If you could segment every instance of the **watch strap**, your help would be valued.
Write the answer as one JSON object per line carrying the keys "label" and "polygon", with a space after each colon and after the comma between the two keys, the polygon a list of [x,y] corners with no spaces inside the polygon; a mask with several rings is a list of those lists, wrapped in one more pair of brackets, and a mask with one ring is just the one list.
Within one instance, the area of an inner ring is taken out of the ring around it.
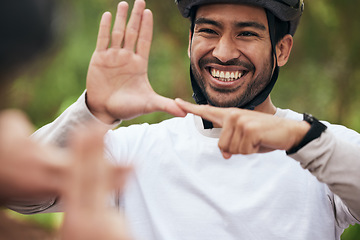
{"label": "watch strap", "polygon": [[326,126],[317,119],[310,114],[304,113],[303,116],[303,120],[309,123],[311,126],[309,130],[304,137],[297,146],[296,146],[292,148],[285,152],[289,155],[289,154],[293,154],[295,153],[307,144],[313,140],[321,136],[322,132],[324,132],[327,128]]}

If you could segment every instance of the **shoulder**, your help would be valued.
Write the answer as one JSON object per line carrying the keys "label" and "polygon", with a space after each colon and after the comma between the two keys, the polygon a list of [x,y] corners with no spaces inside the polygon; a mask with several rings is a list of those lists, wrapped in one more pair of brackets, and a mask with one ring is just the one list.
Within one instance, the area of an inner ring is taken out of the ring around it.
{"label": "shoulder", "polygon": [[[327,121],[326,121],[319,119],[322,123],[326,125],[329,131],[335,136],[341,139],[358,144],[360,145],[360,134],[357,132],[345,126],[337,124],[333,124]],[[301,121],[303,120],[303,116],[302,114],[289,109],[282,109],[278,108],[276,113],[275,115],[277,116],[295,120]]]}

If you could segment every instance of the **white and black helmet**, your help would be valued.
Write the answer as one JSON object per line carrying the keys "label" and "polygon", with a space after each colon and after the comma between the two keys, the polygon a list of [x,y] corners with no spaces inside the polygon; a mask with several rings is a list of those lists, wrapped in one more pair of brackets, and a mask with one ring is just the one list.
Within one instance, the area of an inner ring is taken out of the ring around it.
{"label": "white and black helmet", "polygon": [[236,3],[253,5],[261,7],[268,10],[275,16],[282,21],[289,22],[289,34],[294,35],[298,25],[299,21],[304,9],[304,4],[303,0],[175,0],[176,3],[183,17],[187,18],[190,17],[192,8],[196,6],[207,4],[218,3]]}

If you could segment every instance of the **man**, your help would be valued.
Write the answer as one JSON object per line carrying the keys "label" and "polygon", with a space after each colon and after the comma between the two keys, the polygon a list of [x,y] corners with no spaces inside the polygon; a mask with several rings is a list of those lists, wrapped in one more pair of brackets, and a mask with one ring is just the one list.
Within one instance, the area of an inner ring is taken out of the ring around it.
{"label": "man", "polygon": [[[43,141],[66,146],[68,141],[68,133],[77,125],[95,117],[100,125],[107,124],[110,129],[123,120],[156,111],[165,111],[179,117],[185,116],[185,112],[192,112],[201,116],[189,114],[184,118],[175,118],[153,125],[136,125],[107,132],[105,139],[107,156],[117,164],[134,165],[134,173],[122,195],[115,199],[117,204],[123,208],[128,218],[136,239],[339,239],[342,232],[348,225],[359,222],[360,210],[359,162],[356,157],[359,150],[360,138],[359,134],[344,127],[321,123],[309,115],[303,116],[290,110],[277,109],[271,102],[269,94],[277,78],[278,68],[285,65],[289,57],[293,43],[293,36],[303,10],[303,1],[277,0],[181,0],[176,2],[183,16],[191,18],[192,26],[189,38],[189,54],[191,65],[191,76],[196,101],[205,106],[197,106],[178,100],[174,101],[158,95],[151,88],[147,74],[147,66],[152,34],[152,17],[143,0],[136,0],[129,21],[126,26],[128,6],[124,1],[119,4],[113,30],[110,34],[111,18],[109,13],[104,14],[101,21],[96,49],[91,60],[87,80],[87,91],[55,121],[39,130],[35,136]],[[61,196],[51,210],[61,205]],[[307,170],[302,169],[297,161]]]}

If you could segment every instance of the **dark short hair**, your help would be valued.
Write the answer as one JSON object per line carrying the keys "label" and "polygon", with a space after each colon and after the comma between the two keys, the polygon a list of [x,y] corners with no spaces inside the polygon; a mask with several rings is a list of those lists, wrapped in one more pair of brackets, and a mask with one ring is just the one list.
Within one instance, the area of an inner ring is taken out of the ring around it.
{"label": "dark short hair", "polygon": [[3,83],[9,74],[14,75],[21,67],[29,64],[52,45],[54,38],[53,30],[54,32],[54,22],[55,2],[58,0],[11,0],[9,1],[2,1],[0,4],[0,27],[1,31],[0,46],[0,83]]}

